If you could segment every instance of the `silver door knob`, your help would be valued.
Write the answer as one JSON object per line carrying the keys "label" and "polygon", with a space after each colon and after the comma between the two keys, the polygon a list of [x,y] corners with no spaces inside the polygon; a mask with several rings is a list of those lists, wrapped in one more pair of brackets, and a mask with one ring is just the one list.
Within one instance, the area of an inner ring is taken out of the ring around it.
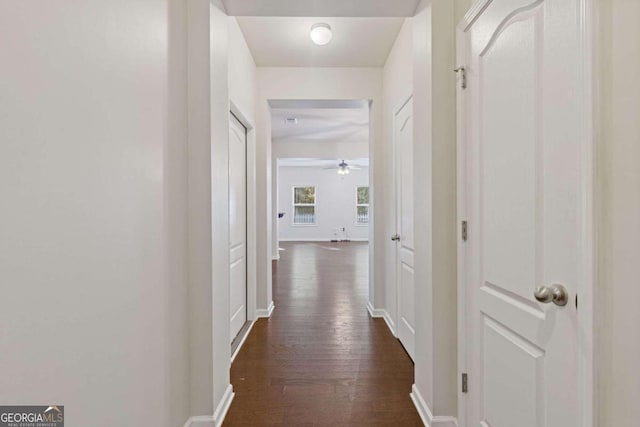
{"label": "silver door knob", "polygon": [[550,286],[546,286],[542,285],[537,287],[534,292],[534,296],[536,300],[542,303],[550,303],[552,302],[558,306],[564,306],[567,304],[569,297],[567,290],[563,285],[559,284],[554,284]]}
{"label": "silver door knob", "polygon": [[400,241],[400,236],[397,234],[396,234],[392,236],[391,239],[393,241]]}

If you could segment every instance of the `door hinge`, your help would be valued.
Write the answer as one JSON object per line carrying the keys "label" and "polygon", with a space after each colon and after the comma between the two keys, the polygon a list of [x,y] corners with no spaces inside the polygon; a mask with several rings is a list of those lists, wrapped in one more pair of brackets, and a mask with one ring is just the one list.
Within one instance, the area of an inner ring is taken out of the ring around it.
{"label": "door hinge", "polygon": [[468,224],[466,220],[461,222],[461,236],[463,241],[467,241],[468,237]]}
{"label": "door hinge", "polygon": [[461,87],[462,89],[466,89],[467,87],[467,82],[466,69],[463,67],[461,66],[453,70],[454,72],[459,73],[460,73],[461,77]]}
{"label": "door hinge", "polygon": [[466,373],[462,373],[462,377],[461,381],[462,391],[463,393],[467,393],[468,391],[468,374]]}

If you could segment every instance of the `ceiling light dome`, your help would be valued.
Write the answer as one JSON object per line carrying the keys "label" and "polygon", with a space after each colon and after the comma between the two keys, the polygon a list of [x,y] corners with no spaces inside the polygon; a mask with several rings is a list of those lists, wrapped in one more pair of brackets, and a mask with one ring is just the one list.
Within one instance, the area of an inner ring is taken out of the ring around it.
{"label": "ceiling light dome", "polygon": [[316,44],[321,46],[327,44],[331,41],[332,37],[332,32],[331,28],[328,24],[324,23],[316,23],[311,27],[310,36],[311,40]]}

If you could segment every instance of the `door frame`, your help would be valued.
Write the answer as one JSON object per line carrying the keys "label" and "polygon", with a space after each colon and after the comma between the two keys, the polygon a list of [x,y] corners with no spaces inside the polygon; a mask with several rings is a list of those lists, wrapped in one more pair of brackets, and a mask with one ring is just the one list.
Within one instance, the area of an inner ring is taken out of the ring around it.
{"label": "door frame", "polygon": [[253,122],[234,101],[229,99],[229,112],[234,115],[247,130],[246,137],[246,171],[247,175],[246,180],[246,209],[247,219],[246,247],[247,251],[246,255],[247,263],[247,321],[253,323],[247,330],[234,355],[232,355],[232,359],[242,346],[245,338],[249,333],[254,322],[257,317],[256,309],[257,277],[257,232],[256,225],[257,221],[256,208],[256,145],[255,126]]}
{"label": "door frame", "polygon": [[[598,338],[596,326],[597,312],[595,304],[597,300],[597,286],[596,209],[597,193],[595,184],[596,170],[596,141],[597,130],[594,120],[597,116],[597,57],[596,53],[598,29],[597,0],[579,0],[580,8],[579,22],[582,60],[579,65],[582,77],[580,94],[582,109],[581,133],[584,143],[581,155],[581,174],[582,178],[580,199],[583,208],[580,277],[577,289],[579,299],[578,323],[580,327],[578,336],[579,356],[579,406],[580,426],[592,427],[596,425],[598,410],[597,400],[596,347]],[[467,218],[466,165],[465,104],[464,93],[458,77],[456,83],[456,96],[457,206],[457,312],[458,336],[458,426],[466,427],[467,403],[468,395],[462,392],[461,375],[467,371],[471,357],[467,343],[468,332],[467,325],[466,263],[468,255],[462,237],[461,222]],[[468,55],[464,33],[493,0],[476,0],[473,5],[456,28],[456,67],[466,67]]]}
{"label": "door frame", "polygon": [[[396,135],[397,128],[396,123],[396,117],[409,102],[413,100],[414,93],[403,96],[397,106],[393,109],[392,124],[392,141],[393,181],[394,222],[393,224],[394,230],[394,234],[400,234],[401,230],[398,230],[399,216],[399,202],[400,198],[398,174],[398,155]],[[398,267],[399,261],[399,251],[398,242],[394,242],[394,253],[393,266],[395,286],[395,323],[391,333],[399,340],[400,310],[400,272]],[[392,236],[385,236],[386,239]]]}

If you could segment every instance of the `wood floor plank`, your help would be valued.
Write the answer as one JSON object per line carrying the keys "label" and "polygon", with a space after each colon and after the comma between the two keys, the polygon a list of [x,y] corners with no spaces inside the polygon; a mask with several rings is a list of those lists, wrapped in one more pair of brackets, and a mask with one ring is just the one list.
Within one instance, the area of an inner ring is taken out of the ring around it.
{"label": "wood floor plank", "polygon": [[383,320],[370,318],[366,309],[368,286],[368,247],[366,243],[282,243],[281,260],[274,262],[273,291],[276,308],[271,318],[258,320],[232,365],[231,380],[236,394],[223,426],[423,426],[409,396],[414,374],[413,364],[400,344],[391,334]]}

